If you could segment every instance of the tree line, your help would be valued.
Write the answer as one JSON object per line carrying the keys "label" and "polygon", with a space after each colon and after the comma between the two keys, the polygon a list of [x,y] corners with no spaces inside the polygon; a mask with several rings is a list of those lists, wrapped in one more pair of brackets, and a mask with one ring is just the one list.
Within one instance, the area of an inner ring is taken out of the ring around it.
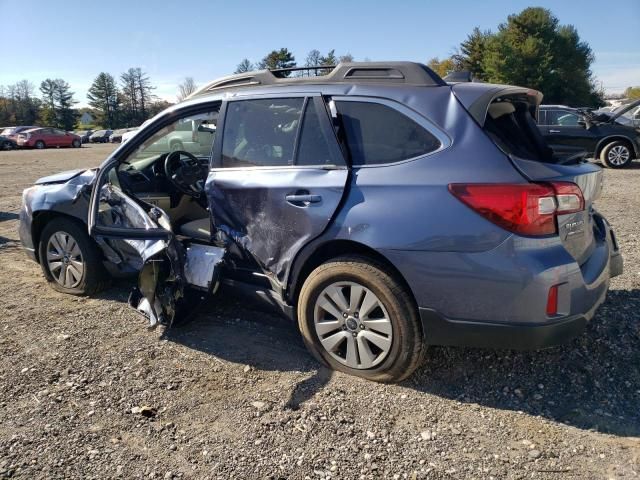
{"label": "tree line", "polygon": [[[495,32],[476,27],[454,51],[451,55],[445,58],[431,58],[427,64],[442,77],[457,71],[468,71],[475,80],[528,87],[543,92],[545,103],[552,103],[596,107],[603,105],[604,92],[597,85],[591,69],[595,57],[587,42],[581,40],[576,28],[571,25],[562,25],[549,9],[533,7],[507,17],[506,22],[501,23]],[[245,58],[238,64],[235,74],[257,69],[284,69],[298,66],[293,54],[287,47],[270,52],[257,63]],[[320,66],[333,66],[342,61],[353,61],[353,56],[346,54],[337,58],[333,49],[324,56],[316,49],[307,54],[303,67]],[[326,74],[327,70],[310,71],[294,72],[299,76]],[[278,76],[290,76],[291,72],[279,72]],[[637,90],[627,89],[634,95]]]}
{"label": "tree line", "polygon": [[[238,64],[234,73],[243,73],[248,71],[264,69],[277,70],[293,68],[298,67],[295,57],[292,52],[285,48],[281,48],[278,50],[273,50],[263,57],[260,61],[253,63],[247,57]],[[313,69],[310,67],[325,66],[334,66],[341,62],[349,62],[354,61],[354,57],[350,53],[346,53],[336,57],[335,48],[323,55],[318,49],[312,49],[307,55],[304,63],[301,68],[307,67],[309,70],[296,71],[294,76],[313,76],[326,74],[329,70],[319,69]],[[284,77],[288,77],[294,72],[286,71],[278,72],[278,76]]]}
{"label": "tree line", "polygon": [[[147,119],[171,105],[170,103],[159,99],[153,93],[154,88],[148,75],[139,68],[131,68],[120,75],[119,83],[110,73],[102,72],[97,75],[88,91],[87,98],[95,124],[109,129],[138,126]],[[80,111],[74,107],[78,102],[66,80],[46,78],[40,85],[38,90],[29,80],[22,80],[13,85],[0,86],[0,126],[21,125],[44,125],[71,131],[76,125],[80,116]]]}
{"label": "tree line", "polygon": [[[447,58],[431,58],[427,64],[441,76],[457,71],[468,71],[476,79],[487,82],[518,85],[543,91],[546,103],[596,107],[603,104],[603,90],[597,86],[591,67],[595,58],[590,46],[581,38],[573,25],[564,25],[547,9],[535,7],[510,16],[493,31],[475,28]],[[171,104],[154,95],[155,88],[148,75],[139,68],[130,68],[117,79],[107,72],[98,73],[89,90],[87,98],[98,125],[108,128],[136,126]],[[37,88],[27,80],[22,80],[13,85],[0,86],[0,126],[42,124],[68,130],[74,128],[80,112],[74,107],[77,103],[68,83],[62,79],[46,78]],[[295,56],[288,48],[281,48],[268,53],[255,63],[246,58],[238,64],[234,74],[259,69],[286,69],[298,66]],[[331,66],[355,60],[349,52],[338,56],[333,49],[323,54],[316,48],[307,53],[301,67]],[[178,87],[178,102],[198,89],[192,77],[187,77]],[[330,69],[309,69],[295,72],[285,71],[276,74],[283,77],[324,75]],[[640,87],[629,87],[626,92],[630,98],[640,98]]]}
{"label": "tree line", "polygon": [[571,25],[562,25],[550,10],[538,7],[530,7],[517,14],[509,15],[506,22],[500,24],[495,32],[482,30],[477,27],[472,31],[451,56],[443,59],[433,58],[428,62],[429,66],[441,75],[456,71],[468,71],[478,80],[494,83],[518,85],[538,90],[544,93],[544,103],[595,107],[603,105],[604,92],[597,85],[591,69],[595,57],[587,42],[581,40],[576,28]]}

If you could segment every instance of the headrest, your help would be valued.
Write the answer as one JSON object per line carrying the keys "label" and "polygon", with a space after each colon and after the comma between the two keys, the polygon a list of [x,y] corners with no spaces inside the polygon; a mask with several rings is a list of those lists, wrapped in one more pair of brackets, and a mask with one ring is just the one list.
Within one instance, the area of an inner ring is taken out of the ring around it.
{"label": "headrest", "polygon": [[491,103],[488,109],[488,113],[494,120],[502,116],[514,113],[516,110],[512,103],[508,102],[501,102],[497,103]]}

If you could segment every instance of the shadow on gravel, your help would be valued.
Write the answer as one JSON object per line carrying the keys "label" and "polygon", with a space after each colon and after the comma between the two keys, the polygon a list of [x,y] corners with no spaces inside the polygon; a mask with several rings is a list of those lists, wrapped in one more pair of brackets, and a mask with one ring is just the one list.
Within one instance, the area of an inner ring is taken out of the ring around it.
{"label": "shadow on gravel", "polygon": [[13,212],[10,212],[0,211],[0,222],[4,221],[13,220],[17,220],[19,217],[19,215]]}
{"label": "shadow on gravel", "polygon": [[445,348],[431,348],[427,354],[424,366],[403,385],[411,388],[466,403],[473,403],[494,408],[519,411],[582,428],[623,436],[640,436],[640,313],[640,290],[610,290],[608,298],[588,326],[586,332],[567,345],[535,352],[520,352],[501,350]]}
{"label": "shadow on gravel", "polygon": [[223,290],[205,305],[197,316],[184,325],[165,330],[162,338],[234,363],[248,365],[258,370],[275,371],[313,372],[313,375],[301,381],[294,387],[285,405],[292,410],[297,410],[301,404],[311,398],[329,382],[333,372],[317,363],[307,351],[296,326],[281,316],[264,311],[260,305],[249,303],[229,292]]}

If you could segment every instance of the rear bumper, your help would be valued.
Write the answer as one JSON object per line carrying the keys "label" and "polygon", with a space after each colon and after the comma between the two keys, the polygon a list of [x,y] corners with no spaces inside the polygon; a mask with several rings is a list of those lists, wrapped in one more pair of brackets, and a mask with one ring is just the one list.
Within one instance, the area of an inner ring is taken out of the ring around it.
{"label": "rear bumper", "polygon": [[584,264],[583,281],[590,276],[591,284],[583,283],[580,289],[575,289],[573,294],[579,301],[572,301],[571,314],[561,318],[552,318],[542,322],[531,323],[479,321],[450,319],[429,308],[419,308],[426,343],[432,345],[501,348],[520,350],[532,350],[550,347],[565,343],[583,332],[588,322],[594,315],[599,306],[605,301],[610,279],[623,273],[623,258],[620,252],[613,231],[605,218],[596,213],[595,218],[601,237],[600,248],[605,256],[604,261],[599,261],[595,253],[592,260],[599,264],[596,275],[586,275],[590,266]]}
{"label": "rear bumper", "polygon": [[420,314],[426,343],[430,345],[499,348],[519,350],[532,350],[545,348],[562,344],[582,333],[588,321],[586,316],[576,316],[555,321],[543,325],[537,324],[508,324],[452,320],[445,318],[432,310],[420,307]]}

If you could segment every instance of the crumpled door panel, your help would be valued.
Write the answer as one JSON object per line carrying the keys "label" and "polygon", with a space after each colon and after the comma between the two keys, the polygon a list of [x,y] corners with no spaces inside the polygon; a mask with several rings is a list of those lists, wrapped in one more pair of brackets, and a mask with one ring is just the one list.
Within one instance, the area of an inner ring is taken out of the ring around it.
{"label": "crumpled door panel", "polygon": [[155,327],[160,324],[170,327],[176,322],[189,317],[199,302],[191,301],[188,290],[192,287],[212,294],[217,288],[219,266],[223,260],[226,249],[209,245],[196,244],[186,241],[186,246],[173,234],[169,218],[165,212],[158,207],[149,205],[146,209],[112,185],[106,184],[102,187],[100,200],[106,206],[98,213],[98,222],[103,226],[140,230],[160,228],[166,230],[166,238],[129,238],[100,237],[96,238],[108,259],[114,263],[139,272],[138,283],[129,297],[129,304],[148,318],[150,327]]}

